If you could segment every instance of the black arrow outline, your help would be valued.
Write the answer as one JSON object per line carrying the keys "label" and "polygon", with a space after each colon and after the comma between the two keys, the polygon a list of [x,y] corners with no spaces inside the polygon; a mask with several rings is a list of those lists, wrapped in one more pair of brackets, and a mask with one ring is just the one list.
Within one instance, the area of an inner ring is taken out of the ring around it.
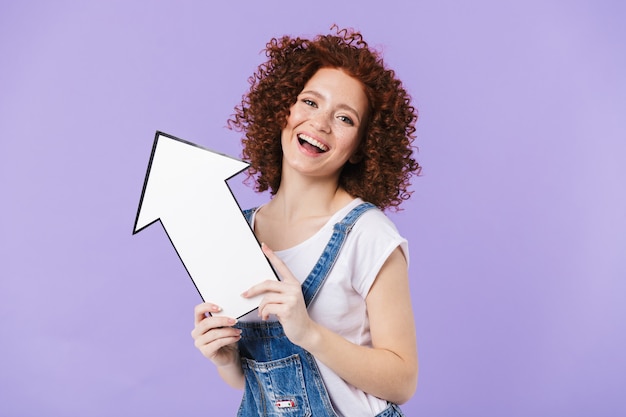
{"label": "black arrow outline", "polygon": [[[236,159],[230,156],[179,138],[161,131],[157,130],[155,136],[141,194],[133,229],[132,235],[136,234],[156,223],[160,223],[164,231],[193,284],[201,299],[205,302],[204,298],[200,292],[196,284],[165,226],[159,217],[141,228],[137,230],[137,225],[151,170],[154,157],[158,143],[159,137],[163,136],[173,140],[181,142],[209,152],[229,158]],[[227,181],[236,176],[247,169],[247,167],[223,180],[226,186],[237,206],[252,235],[257,242],[260,251],[261,246],[251,226],[245,218],[241,207]],[[268,258],[264,256],[265,260],[269,265],[277,280],[280,281],[280,278],[271,264]],[[239,318],[255,310],[255,308],[238,317]],[[244,162],[246,161],[238,160]]]}

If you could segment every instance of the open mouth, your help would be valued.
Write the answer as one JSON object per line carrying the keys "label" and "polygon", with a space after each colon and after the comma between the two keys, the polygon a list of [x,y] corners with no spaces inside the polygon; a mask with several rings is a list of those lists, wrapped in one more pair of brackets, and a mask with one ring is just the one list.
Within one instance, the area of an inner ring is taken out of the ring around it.
{"label": "open mouth", "polygon": [[321,143],[313,138],[307,135],[303,134],[298,134],[297,137],[301,146],[313,152],[320,153],[326,152],[329,148],[325,145]]}

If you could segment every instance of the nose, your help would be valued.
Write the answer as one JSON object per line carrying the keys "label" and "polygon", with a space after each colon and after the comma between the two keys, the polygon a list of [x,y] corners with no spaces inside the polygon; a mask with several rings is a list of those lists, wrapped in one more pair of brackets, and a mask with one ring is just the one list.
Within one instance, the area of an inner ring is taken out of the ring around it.
{"label": "nose", "polygon": [[319,131],[326,132],[324,133],[329,133],[331,129],[331,125],[330,120],[331,116],[328,112],[324,111],[318,111],[312,119],[312,123],[313,127]]}

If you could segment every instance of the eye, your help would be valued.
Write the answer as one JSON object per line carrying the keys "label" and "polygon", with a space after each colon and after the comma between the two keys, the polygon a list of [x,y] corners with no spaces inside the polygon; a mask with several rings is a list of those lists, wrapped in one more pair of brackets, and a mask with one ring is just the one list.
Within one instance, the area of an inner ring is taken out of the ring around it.
{"label": "eye", "polygon": [[351,126],[355,125],[354,124],[353,120],[347,116],[338,116],[338,119],[347,124]]}
{"label": "eye", "polygon": [[309,106],[313,107],[317,107],[317,104],[313,101],[309,99],[302,99],[302,102]]}

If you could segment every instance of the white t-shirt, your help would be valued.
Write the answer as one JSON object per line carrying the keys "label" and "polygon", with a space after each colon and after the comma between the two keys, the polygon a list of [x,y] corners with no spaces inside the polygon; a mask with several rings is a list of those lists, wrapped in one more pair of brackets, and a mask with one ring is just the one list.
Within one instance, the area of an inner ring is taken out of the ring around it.
{"label": "white t-shirt", "polygon": [[[345,241],[334,266],[314,301],[308,308],[309,315],[316,322],[358,345],[371,346],[371,337],[365,299],[380,269],[393,250],[400,246],[407,260],[409,259],[407,241],[398,232],[395,226],[383,212],[375,208],[365,212],[357,221]],[[371,417],[383,411],[387,406],[386,401],[365,393],[346,382],[322,363],[317,361],[323,379],[335,409],[340,416],[361,417]],[[303,282],[313,268],[332,235],[334,224],[342,220],[347,213],[363,201],[357,198],[333,215],[319,231],[307,240],[291,248],[275,252],[289,268],[296,278]],[[252,320],[252,317],[243,317],[242,320]],[[252,312],[253,317],[257,320],[256,312]],[[251,223],[254,227],[254,216]]]}

